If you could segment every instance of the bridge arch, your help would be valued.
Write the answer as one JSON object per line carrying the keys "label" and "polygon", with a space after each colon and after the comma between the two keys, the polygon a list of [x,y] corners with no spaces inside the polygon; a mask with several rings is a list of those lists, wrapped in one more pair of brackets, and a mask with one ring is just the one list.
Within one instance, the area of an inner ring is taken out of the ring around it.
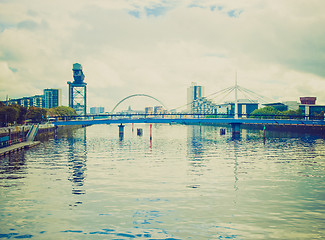
{"label": "bridge arch", "polygon": [[117,103],[112,110],[111,113],[114,113],[115,110],[121,103],[130,98],[137,97],[147,97],[153,99],[158,102],[167,110],[166,106],[159,100],[156,98],[150,95],[146,94],[134,94],[130,95],[124,98]]}

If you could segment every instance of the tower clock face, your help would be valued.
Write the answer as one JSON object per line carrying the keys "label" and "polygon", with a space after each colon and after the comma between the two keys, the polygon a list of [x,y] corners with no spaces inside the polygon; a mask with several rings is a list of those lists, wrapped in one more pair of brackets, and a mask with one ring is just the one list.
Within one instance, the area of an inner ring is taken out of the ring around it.
{"label": "tower clock face", "polygon": [[74,75],[79,75],[80,72],[78,71],[76,71],[75,70]]}

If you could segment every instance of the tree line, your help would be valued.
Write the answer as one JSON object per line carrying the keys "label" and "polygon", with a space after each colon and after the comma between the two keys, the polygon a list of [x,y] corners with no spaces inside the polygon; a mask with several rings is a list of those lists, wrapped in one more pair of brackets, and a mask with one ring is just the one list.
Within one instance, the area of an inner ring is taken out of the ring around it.
{"label": "tree line", "polygon": [[39,123],[47,120],[48,117],[69,116],[76,115],[76,111],[72,108],[64,106],[60,106],[50,109],[34,107],[35,106],[26,107],[15,104],[12,104],[7,106],[2,102],[0,102],[0,127],[8,126],[10,124],[22,124],[26,123],[26,121],[35,123]]}
{"label": "tree line", "polygon": [[[302,119],[305,117],[302,112],[301,109],[295,110],[283,110],[283,111],[275,109],[274,107],[269,106],[254,110],[250,115],[251,118],[260,118],[265,119],[269,118],[284,119]],[[319,113],[314,112],[310,113],[310,119],[318,119],[323,120],[324,118],[324,113],[323,111]]]}

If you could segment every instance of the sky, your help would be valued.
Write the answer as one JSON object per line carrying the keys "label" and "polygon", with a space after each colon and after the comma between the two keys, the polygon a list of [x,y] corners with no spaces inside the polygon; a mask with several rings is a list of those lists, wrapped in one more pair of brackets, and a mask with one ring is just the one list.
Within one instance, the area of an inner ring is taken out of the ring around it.
{"label": "sky", "polygon": [[[5,100],[7,95],[11,98],[16,98],[41,94],[45,88],[61,88],[63,94],[62,105],[68,105],[68,88],[67,81],[72,81],[72,65],[77,62],[82,64],[87,84],[87,107],[102,106],[109,112],[121,99],[133,94],[148,94],[158,99],[171,109],[187,104],[187,88],[194,82],[205,87],[205,94],[208,95],[234,85],[236,77],[239,85],[276,101],[299,101],[300,96],[316,96],[318,104],[325,104],[325,0],[151,0],[0,0],[0,100]],[[132,98],[125,102],[125,106],[135,104],[159,104],[144,98],[140,99]]]}

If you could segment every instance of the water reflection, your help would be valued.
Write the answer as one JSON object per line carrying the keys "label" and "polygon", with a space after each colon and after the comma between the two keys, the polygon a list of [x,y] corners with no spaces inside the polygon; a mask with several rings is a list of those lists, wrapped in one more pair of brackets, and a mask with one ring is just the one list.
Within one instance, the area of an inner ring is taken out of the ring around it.
{"label": "water reflection", "polygon": [[71,132],[67,137],[69,151],[68,149],[68,162],[70,169],[70,175],[69,179],[73,184],[73,188],[71,193],[79,195],[81,194],[85,194],[85,190],[83,189],[84,183],[86,176],[87,164],[86,166],[87,158],[87,139],[86,135],[87,131],[87,128],[82,128],[75,132]]}
{"label": "water reflection", "polygon": [[11,153],[11,154],[0,159],[0,181],[1,179],[0,186],[3,187],[9,187],[13,186],[17,184],[16,179],[20,179],[24,178],[26,173],[25,156],[25,151],[20,151],[18,152]]}
{"label": "water reflection", "polygon": [[44,143],[40,146],[26,152],[26,160],[5,158],[0,164],[0,170],[3,176],[24,174],[28,165],[28,177],[16,180],[3,178],[0,183],[22,183],[17,187],[2,187],[0,197],[0,238],[69,239],[275,239],[319,239],[323,236],[324,196],[324,168],[325,150],[324,139],[303,137],[287,138],[276,136],[268,137],[264,146],[259,131],[247,131],[242,129],[242,138],[233,141],[231,129],[227,128],[226,135],[220,135],[220,127],[210,126],[158,125],[154,128],[153,149],[149,149],[149,130],[140,138],[126,133],[123,142],[119,142],[116,124],[112,126],[93,126],[86,129],[78,129],[73,133],[65,133],[65,137]]}
{"label": "water reflection", "polygon": [[238,191],[239,187],[238,186],[238,167],[239,169],[238,156],[239,152],[238,148],[238,144],[236,141],[234,144],[234,187],[235,191]]}
{"label": "water reflection", "polygon": [[203,150],[203,142],[205,139],[203,136],[202,130],[202,126],[189,126],[188,129],[188,138],[190,149],[191,154],[194,159],[202,158]]}

